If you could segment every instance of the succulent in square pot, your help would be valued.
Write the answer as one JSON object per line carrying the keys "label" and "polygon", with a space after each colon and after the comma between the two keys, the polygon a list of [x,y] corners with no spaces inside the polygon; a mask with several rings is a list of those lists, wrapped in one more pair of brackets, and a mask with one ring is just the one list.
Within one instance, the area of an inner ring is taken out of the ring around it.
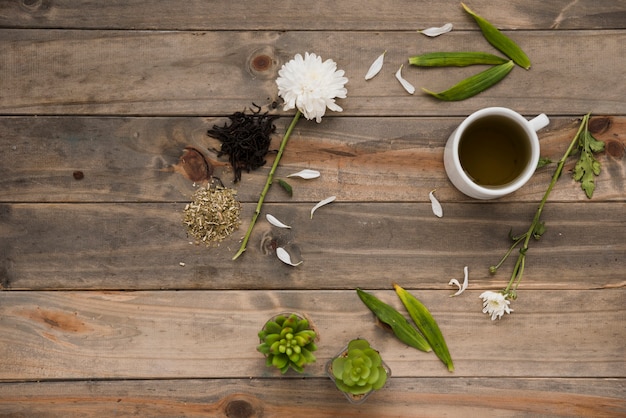
{"label": "succulent in square pot", "polygon": [[317,360],[312,353],[318,349],[315,343],[318,337],[317,333],[307,318],[300,314],[294,313],[284,313],[276,315],[266,322],[258,334],[260,341],[257,350],[266,356],[266,367],[275,367],[284,374],[290,368],[299,373],[303,373],[305,365],[313,363]]}
{"label": "succulent in square pot", "polygon": [[328,375],[334,382],[336,386],[346,397],[351,403],[358,404],[364,402],[370,394],[384,386],[387,380],[391,375],[391,371],[381,357],[379,352],[371,347],[368,341],[364,339],[354,339],[334,357],[327,362],[326,371]]}

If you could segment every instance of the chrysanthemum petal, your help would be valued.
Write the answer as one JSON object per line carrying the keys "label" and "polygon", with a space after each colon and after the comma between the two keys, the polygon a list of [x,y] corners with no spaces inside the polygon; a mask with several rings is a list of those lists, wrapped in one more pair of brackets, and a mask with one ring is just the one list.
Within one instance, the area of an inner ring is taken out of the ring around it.
{"label": "chrysanthemum petal", "polygon": [[396,73],[395,75],[397,79],[408,93],[410,94],[414,94],[416,90],[414,86],[402,77],[401,73],[403,66],[402,64],[399,69]]}
{"label": "chrysanthemum petal", "polygon": [[383,66],[384,60],[385,55],[387,51],[385,51],[379,56],[378,56],[376,60],[372,63],[365,76],[365,80],[369,80],[375,76],[379,73]]}
{"label": "chrysanthemum petal", "polygon": [[431,37],[435,37],[440,35],[451,31],[453,27],[452,23],[446,23],[446,24],[440,27],[433,27],[422,30],[420,32],[425,35]]}

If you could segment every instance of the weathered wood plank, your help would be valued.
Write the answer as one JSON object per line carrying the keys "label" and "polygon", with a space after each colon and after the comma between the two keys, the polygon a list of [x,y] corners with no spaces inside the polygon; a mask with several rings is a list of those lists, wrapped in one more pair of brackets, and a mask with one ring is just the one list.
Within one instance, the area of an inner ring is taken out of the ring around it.
{"label": "weathered wood plank", "polygon": [[[162,1],[149,3],[110,0],[94,9],[94,5],[86,1],[51,0],[41,1],[18,1],[2,0],[0,4],[0,27],[17,27],[114,29],[207,30],[329,30],[416,30],[431,26],[438,26],[445,22],[452,22],[456,29],[473,29],[476,25],[463,13],[458,0],[450,0],[434,2],[420,2],[401,0],[381,1],[335,1],[325,0],[307,4],[291,1],[257,1],[248,4],[221,0],[208,2],[200,1],[187,1],[184,8],[174,1]],[[543,29],[603,29],[626,28],[626,4],[623,0],[577,1],[560,0],[547,2],[541,1],[510,1],[493,6],[493,0],[473,0],[469,6],[502,28]]]}
{"label": "weathered wood plank", "polygon": [[[263,213],[271,213],[294,227],[288,231],[272,228],[263,218],[256,226],[244,257],[235,261],[231,260],[247,227],[254,205],[245,204],[242,228],[216,248],[191,245],[181,221],[184,204],[13,204],[0,206],[0,284],[8,289],[352,289],[359,286],[389,288],[394,280],[423,289],[451,289],[447,284],[451,277],[462,277],[463,266],[470,266],[472,287],[503,289],[512,266],[514,255],[497,276],[488,275],[488,267],[497,263],[510,244],[508,232],[521,233],[527,229],[536,208],[535,204],[444,204],[444,218],[435,218],[428,203],[385,204],[343,203],[339,201],[321,209],[310,219],[311,204],[267,205]],[[544,214],[547,230],[541,241],[532,241],[521,289],[592,289],[624,286],[624,260],[626,256],[626,203],[556,203],[547,205]],[[283,264],[275,257],[274,246],[283,246],[305,262],[297,269]]]}
{"label": "weathered wood plank", "polygon": [[[199,170],[185,171],[180,158],[189,159],[184,148],[192,147],[214,161],[217,155],[208,149],[220,147],[219,142],[208,137],[205,132],[214,125],[227,123],[225,118],[183,118],[141,117],[119,118],[84,117],[0,117],[0,202],[179,202],[189,200],[194,190],[192,178],[196,179]],[[323,176],[312,181],[289,179],[295,193],[291,198],[278,187],[271,188],[267,202],[312,202],[336,194],[341,201],[425,202],[429,191],[437,188],[437,195],[442,202],[470,201],[448,182],[443,167],[443,150],[447,137],[463,118],[349,118],[332,118],[319,125],[305,120],[299,124],[276,173],[279,178],[305,168],[319,169]],[[596,116],[591,120],[591,132],[606,145],[606,152],[599,157],[602,167],[593,201],[623,201],[626,172],[626,117]],[[543,155],[557,161],[565,151],[578,128],[579,119],[551,116],[551,125],[539,133]],[[216,166],[215,173],[227,186],[236,188],[241,202],[256,202],[274,156],[269,154],[265,168],[243,175],[243,180],[235,185],[230,167]],[[553,172],[553,167],[546,167],[538,171],[526,187],[499,202],[523,201],[540,202]],[[568,173],[576,162],[572,158],[549,201],[588,201],[584,194]],[[290,118],[281,118],[276,122],[277,128],[272,148],[276,149]],[[82,174],[78,181],[73,175],[78,172]]]}
{"label": "weathered wood plank", "polygon": [[[626,86],[616,81],[622,79],[622,65],[603,65],[607,57],[624,60],[625,30],[605,31],[520,31],[512,35],[531,58],[534,67],[528,72],[517,68],[502,82],[468,101],[443,103],[424,94],[408,95],[392,75],[409,56],[434,50],[492,50],[479,32],[457,32],[432,40],[416,32],[263,32],[259,31],[195,32],[66,30],[20,30],[2,29],[0,33],[0,72],[4,75],[0,80],[0,114],[200,115],[226,115],[254,103],[267,105],[278,99],[274,80],[281,64],[292,58],[295,53],[315,52],[325,58],[334,58],[349,78],[348,98],[339,101],[345,112],[337,115],[387,116],[459,116],[489,105],[508,106],[528,115],[544,112],[576,116],[592,111],[598,114],[615,114],[617,110],[626,108]],[[418,87],[441,90],[476,72],[476,68],[448,69],[420,69],[406,67],[404,77]],[[382,50],[387,50],[386,66],[380,75],[367,83],[363,77],[372,61]],[[256,67],[254,57],[265,56],[263,63],[271,62],[270,66]]]}
{"label": "weathered wood plank", "polygon": [[[396,377],[449,377],[620,378],[626,374],[626,332],[623,325],[626,320],[626,288],[583,291],[526,291],[512,306],[515,312],[495,324],[483,313],[478,291],[471,290],[456,298],[448,298],[448,291],[414,291],[436,318],[445,336],[455,364],[455,373],[451,375],[433,353],[424,353],[408,347],[374,324],[373,316],[353,291],[268,291],[44,292],[0,292],[0,380],[197,378],[277,377],[280,372],[266,368],[262,355],[255,350],[258,340],[257,333],[267,319],[277,312],[295,310],[309,315],[320,335],[317,362],[307,367],[304,377],[324,377],[324,364],[352,338],[365,337],[378,349]],[[402,305],[393,291],[374,291],[377,296],[400,309]]]}
{"label": "weathered wood plank", "polygon": [[239,418],[299,416],[316,417],[388,417],[443,416],[447,415],[492,417],[513,416],[551,416],[612,417],[626,415],[626,384],[623,379],[601,379],[459,378],[392,378],[383,390],[372,395],[366,403],[360,406],[350,405],[339,393],[328,379],[275,379],[270,382],[264,379],[248,379],[125,381],[0,383],[0,414],[15,416],[66,417],[136,416],[137,412],[154,417],[191,416],[205,416]]}

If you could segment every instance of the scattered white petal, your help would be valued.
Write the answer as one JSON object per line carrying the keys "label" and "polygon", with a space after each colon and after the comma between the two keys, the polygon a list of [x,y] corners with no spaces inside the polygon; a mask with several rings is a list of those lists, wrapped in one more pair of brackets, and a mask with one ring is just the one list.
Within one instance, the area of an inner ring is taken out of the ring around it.
{"label": "scattered white petal", "polygon": [[435,37],[440,35],[451,31],[453,27],[452,23],[448,23],[440,27],[432,27],[419,31],[423,34],[430,37]]}
{"label": "scattered white petal", "polygon": [[293,263],[289,254],[285,249],[281,247],[277,247],[276,250],[276,254],[279,259],[284,263],[292,266],[296,266],[300,265],[304,261],[301,261],[297,263]]}
{"label": "scattered white petal", "polygon": [[365,80],[369,80],[378,74],[382,68],[383,67],[384,57],[387,51],[385,51],[373,62],[365,76]]}
{"label": "scattered white petal", "polygon": [[286,177],[299,177],[305,179],[312,179],[320,177],[320,172],[315,170],[308,169],[304,169],[296,173],[291,174]]}
{"label": "scattered white petal", "polygon": [[430,198],[433,213],[438,217],[443,217],[443,210],[441,205],[434,195],[435,190],[434,190],[429,193],[429,200]]}
{"label": "scattered white petal", "polygon": [[402,64],[399,69],[396,73],[395,75],[397,79],[408,93],[410,94],[414,94],[416,90],[414,86],[402,77],[401,73],[403,66]]}
{"label": "scattered white petal", "polygon": [[186,264],[183,262],[179,262],[179,264],[181,267],[185,267]]}
{"label": "scattered white petal", "polygon": [[336,199],[336,196],[331,196],[321,201],[314,206],[311,210],[311,220],[313,217],[313,215],[316,210],[322,206],[323,206],[332,202]]}
{"label": "scattered white petal", "polygon": [[464,292],[467,289],[468,285],[468,266],[464,266],[464,278],[463,285],[462,285],[455,279],[451,279],[449,283],[447,284],[451,285],[455,285],[460,289],[454,294],[449,296],[452,297],[457,296]]}
{"label": "scattered white petal", "polygon": [[269,223],[277,227],[282,228],[286,228],[288,229],[292,227],[290,226],[285,224],[272,215],[270,214],[266,214],[266,218]]}

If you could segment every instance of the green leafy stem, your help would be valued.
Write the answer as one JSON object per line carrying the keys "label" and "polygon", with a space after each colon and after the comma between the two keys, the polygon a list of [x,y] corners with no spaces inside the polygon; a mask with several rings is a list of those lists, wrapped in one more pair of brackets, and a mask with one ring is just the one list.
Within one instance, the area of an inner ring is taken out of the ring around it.
{"label": "green leafy stem", "polygon": [[580,152],[579,159],[573,171],[573,177],[575,181],[581,182],[581,187],[585,192],[587,197],[591,198],[595,189],[594,178],[600,174],[600,164],[593,154],[604,150],[604,143],[595,139],[588,129],[590,113],[584,116],[577,132],[566,151],[558,163],[549,185],[540,203],[528,230],[524,234],[516,236],[508,233],[513,243],[498,264],[490,267],[490,272],[494,275],[516,247],[521,246],[517,260],[515,264],[508,284],[502,293],[509,299],[516,299],[517,295],[516,291],[522,278],[525,266],[526,257],[531,237],[537,240],[542,236],[546,229],[545,224],[541,219],[543,209],[550,194],[561,174],[567,159],[576,152]]}

